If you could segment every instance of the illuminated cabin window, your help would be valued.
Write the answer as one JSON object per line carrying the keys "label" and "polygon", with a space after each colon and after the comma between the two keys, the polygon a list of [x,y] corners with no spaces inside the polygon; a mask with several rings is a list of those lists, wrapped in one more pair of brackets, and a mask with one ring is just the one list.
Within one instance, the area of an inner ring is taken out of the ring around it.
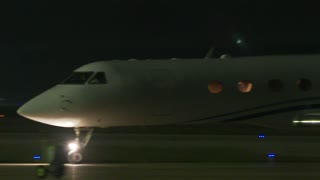
{"label": "illuminated cabin window", "polygon": [[273,80],[269,80],[268,85],[269,89],[274,92],[278,92],[281,91],[282,87],[283,89],[283,82],[279,79],[271,79]]}
{"label": "illuminated cabin window", "polygon": [[208,85],[208,89],[210,93],[214,94],[218,94],[222,92],[223,90],[223,84],[219,81],[211,81]]}
{"label": "illuminated cabin window", "polygon": [[252,91],[253,87],[253,83],[249,81],[245,80],[241,81],[239,81],[237,85],[238,85],[238,90],[243,93],[248,93]]}
{"label": "illuminated cabin window", "polygon": [[302,78],[303,79],[299,79],[296,83],[296,84],[299,89],[303,91],[307,91],[312,89],[312,84],[310,80]]}

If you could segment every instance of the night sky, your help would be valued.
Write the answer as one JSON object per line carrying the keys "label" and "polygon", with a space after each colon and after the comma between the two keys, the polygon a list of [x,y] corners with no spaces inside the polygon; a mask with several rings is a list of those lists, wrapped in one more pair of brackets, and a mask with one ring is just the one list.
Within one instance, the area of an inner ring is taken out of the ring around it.
{"label": "night sky", "polygon": [[236,56],[265,55],[274,54],[295,54],[320,53],[320,10],[316,1],[285,1],[281,2],[268,0],[200,1],[148,0],[108,0],[103,3],[85,2],[79,1],[69,2],[16,0],[9,3],[0,5],[1,20],[0,29],[0,78],[1,82],[0,95],[0,104],[24,101],[59,82],[63,79],[74,69],[86,63],[101,60],[140,58],[169,58],[173,57],[188,58],[203,58],[210,46],[216,47],[216,56],[226,53]]}

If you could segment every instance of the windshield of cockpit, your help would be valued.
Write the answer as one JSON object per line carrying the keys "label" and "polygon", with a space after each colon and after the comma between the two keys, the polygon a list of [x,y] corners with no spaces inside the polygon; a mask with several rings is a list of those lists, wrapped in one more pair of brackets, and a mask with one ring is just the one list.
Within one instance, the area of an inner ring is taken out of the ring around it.
{"label": "windshield of cockpit", "polygon": [[104,72],[95,72],[97,73],[91,72],[73,72],[68,78],[61,83],[62,84],[84,84],[87,82],[90,84],[106,84],[107,82]]}

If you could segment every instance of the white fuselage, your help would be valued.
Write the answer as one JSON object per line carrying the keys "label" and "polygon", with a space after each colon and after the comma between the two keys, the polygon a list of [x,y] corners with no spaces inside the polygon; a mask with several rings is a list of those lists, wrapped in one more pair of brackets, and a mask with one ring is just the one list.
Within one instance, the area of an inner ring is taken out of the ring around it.
{"label": "white fuselage", "polygon": [[[316,115],[320,110],[320,88],[318,68],[320,64],[320,55],[303,55],[299,56],[280,56],[250,57],[223,59],[194,59],[160,60],[116,61],[103,61],[85,65],[75,70],[75,72],[104,72],[107,80],[105,84],[91,84],[87,82],[80,84],[59,84],[41,94],[28,102],[19,109],[18,113],[30,119],[47,124],[64,127],[103,127],[149,125],[213,122],[228,122],[260,124],[262,126],[271,126],[275,123],[289,124],[289,120],[281,122],[281,118],[269,118],[274,116],[281,117],[281,115],[293,117],[298,116],[307,112]],[[215,94],[208,91],[208,85],[214,81],[219,81],[223,86],[222,92]],[[251,81],[253,90],[247,93],[240,92],[238,86],[240,81]],[[283,83],[277,92],[272,91],[268,82],[275,79]],[[308,90],[302,90],[297,83],[302,79],[306,79],[312,83]]]}

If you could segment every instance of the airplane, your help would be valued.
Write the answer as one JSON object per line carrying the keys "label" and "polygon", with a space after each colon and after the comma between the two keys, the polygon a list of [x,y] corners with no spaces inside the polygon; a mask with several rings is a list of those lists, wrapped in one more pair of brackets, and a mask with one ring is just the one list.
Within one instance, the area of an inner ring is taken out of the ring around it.
{"label": "airplane", "polygon": [[[320,115],[320,88],[318,68],[320,64],[320,55],[307,55],[283,55],[244,57],[237,57],[224,56],[220,58],[188,59],[136,60],[121,60],[99,61],[84,65],[75,70],[70,76],[63,81],[30,100],[17,110],[18,114],[31,120],[50,125],[75,129],[75,140],[70,144],[69,161],[77,163],[82,161],[82,151],[90,140],[94,128],[102,128],[128,126],[147,126],[208,123],[213,123],[217,125],[225,123],[241,123],[255,125],[267,128],[284,128],[288,130],[303,125],[316,125],[320,123],[317,119]],[[289,120],[284,119],[289,116]]]}

